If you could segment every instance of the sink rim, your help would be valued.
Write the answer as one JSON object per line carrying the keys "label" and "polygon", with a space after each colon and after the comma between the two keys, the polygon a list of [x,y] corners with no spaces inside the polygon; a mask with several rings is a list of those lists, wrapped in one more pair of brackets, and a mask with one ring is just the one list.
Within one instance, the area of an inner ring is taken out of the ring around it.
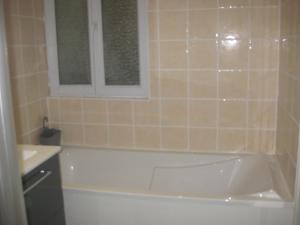
{"label": "sink rim", "polygon": [[22,156],[24,161],[25,159],[25,161],[30,159],[35,156],[38,152],[37,150],[30,150],[26,149],[22,151]]}

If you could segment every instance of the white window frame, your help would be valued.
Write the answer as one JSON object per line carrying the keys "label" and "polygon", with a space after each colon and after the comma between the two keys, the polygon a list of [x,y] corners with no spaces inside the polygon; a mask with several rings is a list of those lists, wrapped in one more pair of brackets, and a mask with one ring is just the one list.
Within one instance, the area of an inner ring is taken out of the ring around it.
{"label": "white window frame", "polygon": [[89,37],[90,53],[91,75],[91,85],[61,85],[59,82],[59,76],[58,57],[56,33],[55,6],[55,0],[44,0],[45,10],[46,38],[47,45],[48,63],[50,92],[52,96],[88,97],[105,97],[128,98],[147,98],[149,94],[148,55],[148,21],[147,10],[148,0],[137,0],[138,4],[138,25],[139,47],[140,84],[141,85],[105,85],[105,74],[103,50],[103,42],[101,6],[101,0],[87,0],[88,4]]}

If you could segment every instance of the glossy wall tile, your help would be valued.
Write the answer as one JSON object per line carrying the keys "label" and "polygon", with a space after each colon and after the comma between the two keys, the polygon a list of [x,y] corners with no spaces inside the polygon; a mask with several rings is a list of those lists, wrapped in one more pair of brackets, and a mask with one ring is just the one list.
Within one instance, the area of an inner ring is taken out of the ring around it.
{"label": "glossy wall tile", "polygon": [[284,175],[290,187],[293,194],[294,188],[297,160],[297,156],[299,147],[298,139],[299,135],[300,115],[300,34],[300,2],[296,0],[282,0],[281,7],[281,27],[280,50],[279,90],[278,107],[277,138],[277,153],[279,157]]}
{"label": "glossy wall tile", "polygon": [[[232,0],[149,0],[148,16],[149,20],[150,72],[149,70],[151,93],[149,99],[141,100],[125,99],[52,98],[48,98],[48,107],[50,119],[53,125],[64,129],[67,139],[64,144],[120,148],[189,151],[232,152],[254,152],[275,153],[275,140],[277,113],[279,38],[280,10],[278,1]],[[75,133],[66,128],[72,125],[83,131]],[[92,133],[99,138],[90,137]]]}
{"label": "glossy wall tile", "polygon": [[8,46],[9,65],[13,96],[17,137],[19,143],[38,143],[38,136],[42,126],[42,120],[43,116],[47,115],[47,106],[46,99],[49,95],[48,90],[48,78],[45,35],[44,24],[44,19],[43,0],[4,0],[6,26]]}

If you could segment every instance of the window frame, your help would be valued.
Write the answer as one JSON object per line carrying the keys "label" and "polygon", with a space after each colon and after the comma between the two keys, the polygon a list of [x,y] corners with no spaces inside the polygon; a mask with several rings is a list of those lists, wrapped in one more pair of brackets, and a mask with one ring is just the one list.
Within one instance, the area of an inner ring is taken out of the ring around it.
{"label": "window frame", "polygon": [[148,66],[149,62],[148,55],[149,50],[148,43],[148,15],[147,11],[148,5],[148,0],[137,0],[138,6],[138,29],[139,51],[140,83],[139,85],[105,85],[105,71],[104,64],[103,41],[101,0],[87,0],[88,7],[89,35],[90,64],[91,68],[91,85],[64,85],[60,84],[59,79],[58,54],[57,45],[56,29],[55,6],[55,0],[44,0],[45,10],[46,38],[48,61],[48,65],[50,93],[51,96],[82,97],[105,97],[128,98],[149,98],[149,74]]}

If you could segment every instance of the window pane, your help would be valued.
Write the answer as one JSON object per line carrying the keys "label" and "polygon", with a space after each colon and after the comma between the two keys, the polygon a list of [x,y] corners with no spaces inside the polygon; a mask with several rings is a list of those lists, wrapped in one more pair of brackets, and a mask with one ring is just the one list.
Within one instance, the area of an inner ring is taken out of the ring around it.
{"label": "window pane", "polygon": [[105,69],[105,79],[106,85],[140,85],[139,70],[138,24],[137,0],[102,0],[102,10],[103,32],[104,59]]}
{"label": "window pane", "polygon": [[89,45],[88,20],[88,15],[87,0],[55,0],[56,19],[57,39],[59,75],[60,84],[64,85],[81,84],[91,84],[90,58]]}

